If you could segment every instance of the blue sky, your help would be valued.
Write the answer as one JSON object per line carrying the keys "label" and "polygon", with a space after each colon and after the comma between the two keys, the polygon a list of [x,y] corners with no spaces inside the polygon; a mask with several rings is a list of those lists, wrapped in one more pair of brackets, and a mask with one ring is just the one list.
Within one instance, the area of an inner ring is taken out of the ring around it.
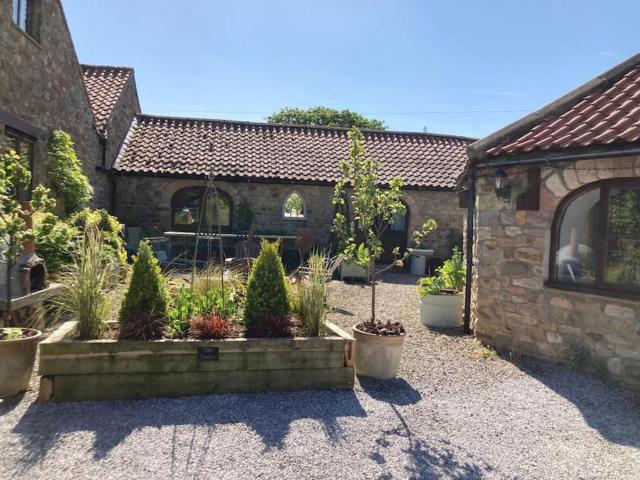
{"label": "blue sky", "polygon": [[481,137],[538,108],[640,51],[638,32],[640,1],[552,0],[422,0],[328,0],[316,1],[290,0],[196,1],[153,0],[62,0],[81,63],[134,66],[143,112],[166,115],[262,121],[266,115],[285,106],[308,107],[318,105],[348,108],[385,121],[389,129],[439,132]]}

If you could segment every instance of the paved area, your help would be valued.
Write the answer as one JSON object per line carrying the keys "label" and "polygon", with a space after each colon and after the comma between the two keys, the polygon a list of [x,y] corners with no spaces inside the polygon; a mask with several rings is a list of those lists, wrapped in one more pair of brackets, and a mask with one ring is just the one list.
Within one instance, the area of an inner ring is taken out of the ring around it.
{"label": "paved area", "polygon": [[[385,383],[360,378],[353,392],[310,392],[231,395],[135,401],[34,404],[35,392],[0,403],[0,478],[67,479],[236,479],[241,478],[282,479],[330,478],[335,479],[474,478],[640,478],[640,401],[629,391],[549,363],[523,359],[516,363],[486,354],[471,338],[460,334],[428,331],[419,322],[414,276],[390,274],[379,290],[380,317],[404,320],[408,335],[399,379]],[[347,327],[357,322],[369,309],[369,289],[363,286],[334,283],[335,321]]]}

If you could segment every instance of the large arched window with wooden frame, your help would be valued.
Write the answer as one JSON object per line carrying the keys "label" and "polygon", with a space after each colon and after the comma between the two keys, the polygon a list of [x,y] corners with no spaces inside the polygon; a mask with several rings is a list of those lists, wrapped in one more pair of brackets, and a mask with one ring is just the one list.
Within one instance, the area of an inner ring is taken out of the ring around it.
{"label": "large arched window with wooden frame", "polygon": [[216,231],[219,224],[223,232],[232,230],[233,206],[231,197],[225,192],[218,190],[216,196],[212,190],[207,191],[204,187],[187,187],[178,191],[173,195],[171,203],[172,215],[172,228],[181,231],[197,231],[199,226],[201,231]]}
{"label": "large arched window with wooden frame", "polygon": [[557,210],[552,229],[552,247],[549,277],[551,284],[575,290],[607,294],[637,296],[640,292],[640,178],[636,179],[615,179],[596,182],[582,187],[573,192],[562,201]]}

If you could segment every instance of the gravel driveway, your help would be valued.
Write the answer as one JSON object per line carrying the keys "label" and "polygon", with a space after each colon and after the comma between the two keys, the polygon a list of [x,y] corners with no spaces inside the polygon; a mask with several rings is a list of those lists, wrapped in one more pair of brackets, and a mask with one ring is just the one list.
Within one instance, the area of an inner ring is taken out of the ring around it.
{"label": "gravel driveway", "polygon": [[[146,479],[235,478],[286,479],[321,478],[343,479],[462,478],[640,478],[640,401],[628,391],[552,364],[524,359],[516,364],[484,354],[471,337],[458,334],[430,332],[420,325],[413,276],[390,274],[379,290],[379,317],[404,320],[408,335],[399,379],[387,383],[359,379],[353,392],[310,392],[233,395],[133,401],[91,402],[34,405],[35,392],[0,404],[0,478],[49,479]],[[332,319],[349,327],[369,311],[367,286],[335,284],[333,294],[337,310]]]}

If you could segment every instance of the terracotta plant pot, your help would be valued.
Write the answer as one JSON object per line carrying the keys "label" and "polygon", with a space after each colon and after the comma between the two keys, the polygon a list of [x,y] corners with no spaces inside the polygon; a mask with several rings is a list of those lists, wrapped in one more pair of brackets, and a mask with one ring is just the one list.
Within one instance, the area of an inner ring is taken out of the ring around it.
{"label": "terracotta plant pot", "polygon": [[405,335],[386,336],[367,333],[353,327],[353,335],[355,339],[355,352],[354,361],[356,374],[379,379],[390,379],[395,377],[402,357],[403,347],[405,339]]}
{"label": "terracotta plant pot", "polygon": [[30,379],[33,369],[39,340],[41,336],[41,332],[37,330],[29,329],[36,334],[30,336],[12,340],[0,340],[0,398],[11,397],[27,390],[29,386]]}
{"label": "terracotta plant pot", "polygon": [[462,294],[456,294],[454,295],[426,295],[420,299],[420,314],[421,322],[426,326],[440,328],[455,328],[463,325],[463,319],[462,310],[464,298]]}

